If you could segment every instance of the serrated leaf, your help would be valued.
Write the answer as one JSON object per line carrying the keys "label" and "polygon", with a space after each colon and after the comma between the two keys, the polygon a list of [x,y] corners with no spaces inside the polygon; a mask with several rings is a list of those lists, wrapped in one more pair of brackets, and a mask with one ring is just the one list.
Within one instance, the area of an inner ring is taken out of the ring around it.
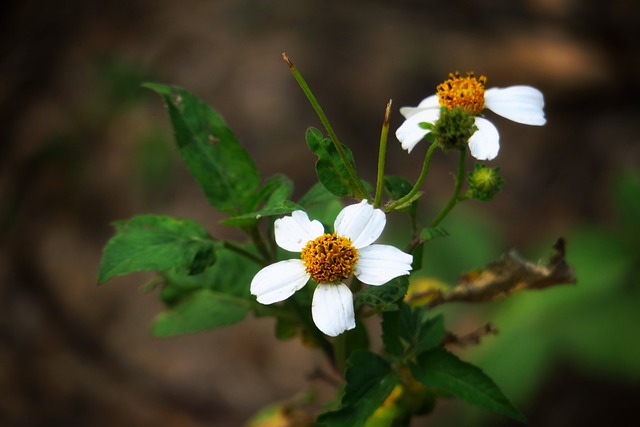
{"label": "serrated leaf", "polygon": [[224,293],[205,289],[195,292],[168,311],[159,314],[154,322],[152,333],[157,336],[168,336],[202,331],[236,323],[244,319],[249,311],[249,301]]}
{"label": "serrated leaf", "polygon": [[[319,181],[332,193],[340,197],[347,196],[353,194],[353,183],[351,178],[343,161],[334,145],[333,141],[328,138],[324,138],[319,130],[314,128],[308,128],[306,135],[306,140],[307,144],[311,150],[318,158],[316,165],[316,171]],[[348,147],[342,145],[345,154],[350,168],[355,170],[355,163],[351,152]]]}
{"label": "serrated leaf", "polygon": [[356,305],[366,305],[378,311],[393,311],[398,309],[398,302],[403,298],[407,291],[408,287],[408,280],[406,276],[400,276],[381,286],[369,286],[357,294],[355,298]]}
{"label": "serrated leaf", "polygon": [[521,422],[526,423],[524,415],[510,403],[499,388],[480,368],[461,360],[456,356],[441,347],[422,352],[418,357],[415,364],[411,366],[411,371],[414,377],[428,387],[433,387],[442,390],[466,401],[507,416]]}
{"label": "serrated leaf", "polygon": [[371,415],[381,406],[400,380],[399,376],[392,370],[390,365],[381,357],[368,351],[355,351],[349,358],[345,375],[346,384],[340,407],[338,410],[325,413],[320,415],[317,420],[317,426],[334,427],[355,427],[362,426]]}
{"label": "serrated leaf", "polygon": [[143,215],[132,218],[128,221],[121,221],[114,223],[116,233],[105,246],[98,276],[98,282],[102,283],[114,276],[143,271],[167,271],[173,269],[185,270],[190,274],[197,274],[215,262],[214,242],[201,225],[194,221],[158,215]]}
{"label": "serrated leaf", "polygon": [[220,115],[189,92],[181,88],[157,84],[145,84],[144,86],[153,90],[160,94],[167,104],[178,147],[185,163],[191,173],[202,187],[210,204],[219,210],[231,214],[245,213],[246,199],[253,196],[258,187],[260,178],[253,160],[240,144]]}

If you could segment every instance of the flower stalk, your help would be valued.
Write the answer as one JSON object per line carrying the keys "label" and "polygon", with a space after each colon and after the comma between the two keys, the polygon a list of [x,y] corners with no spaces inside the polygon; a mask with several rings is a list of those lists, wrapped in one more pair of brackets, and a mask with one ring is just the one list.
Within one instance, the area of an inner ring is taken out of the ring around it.
{"label": "flower stalk", "polygon": [[328,134],[346,169],[352,182],[352,186],[353,196],[357,199],[365,199],[370,200],[369,195],[348,158],[342,146],[325,113],[308,85],[302,75],[284,52],[282,56],[289,67],[294,77],[313,108]]}
{"label": "flower stalk", "polygon": [[386,107],[385,114],[380,137],[378,162],[377,167],[377,176],[376,191],[374,201],[374,207],[379,208],[381,204],[384,180],[384,174],[386,155],[387,142],[389,127],[389,119],[392,100],[389,100]]}

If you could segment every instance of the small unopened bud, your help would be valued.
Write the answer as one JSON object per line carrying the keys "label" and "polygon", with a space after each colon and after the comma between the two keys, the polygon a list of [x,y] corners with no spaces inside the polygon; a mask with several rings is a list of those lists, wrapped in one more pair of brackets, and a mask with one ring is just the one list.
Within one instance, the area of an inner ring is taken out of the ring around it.
{"label": "small unopened bud", "polygon": [[474,172],[469,173],[468,179],[469,187],[466,197],[482,201],[490,201],[501,189],[504,186],[505,182],[499,174],[500,169],[498,167],[494,168],[488,168],[480,164],[475,164]]}
{"label": "small unopened bud", "polygon": [[475,125],[475,118],[471,113],[460,107],[456,107],[452,109],[446,107],[442,107],[439,119],[435,122],[433,131],[434,135],[434,141],[444,149],[466,149],[469,139],[477,129]]}

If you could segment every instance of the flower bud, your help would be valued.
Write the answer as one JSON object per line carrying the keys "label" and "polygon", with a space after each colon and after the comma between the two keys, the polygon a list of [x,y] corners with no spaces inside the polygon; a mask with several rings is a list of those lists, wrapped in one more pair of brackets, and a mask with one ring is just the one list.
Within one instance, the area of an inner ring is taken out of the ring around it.
{"label": "flower bud", "polygon": [[494,168],[488,168],[480,164],[475,164],[474,172],[469,173],[468,179],[469,187],[466,197],[482,201],[490,201],[501,189],[506,182],[499,175],[500,170],[498,167]]}

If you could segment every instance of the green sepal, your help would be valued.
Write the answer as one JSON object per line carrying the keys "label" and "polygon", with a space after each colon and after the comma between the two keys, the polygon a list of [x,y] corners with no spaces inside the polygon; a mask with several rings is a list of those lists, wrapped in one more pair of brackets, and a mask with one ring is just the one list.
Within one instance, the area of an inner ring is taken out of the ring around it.
{"label": "green sepal", "polygon": [[174,269],[184,271],[188,274],[199,274],[216,261],[215,244],[206,230],[195,221],[160,215],[142,215],[134,217],[127,221],[118,221],[113,223],[117,233],[108,242],[104,249],[98,275],[98,282],[102,283],[114,276],[144,271],[168,271]]}
{"label": "green sepal", "polygon": [[416,363],[411,365],[411,371],[414,377],[426,386],[435,388],[472,403],[512,418],[526,424],[525,416],[511,404],[491,378],[486,375],[480,368],[461,360],[457,356],[442,348],[434,348],[425,351],[418,355]]}
{"label": "green sepal", "polygon": [[218,113],[202,102],[194,95],[181,88],[149,83],[142,85],[160,94],[166,102],[175,135],[175,139],[186,166],[202,187],[210,204],[219,210],[232,215],[246,213],[247,198],[252,197],[258,187],[260,178],[254,162]]}

